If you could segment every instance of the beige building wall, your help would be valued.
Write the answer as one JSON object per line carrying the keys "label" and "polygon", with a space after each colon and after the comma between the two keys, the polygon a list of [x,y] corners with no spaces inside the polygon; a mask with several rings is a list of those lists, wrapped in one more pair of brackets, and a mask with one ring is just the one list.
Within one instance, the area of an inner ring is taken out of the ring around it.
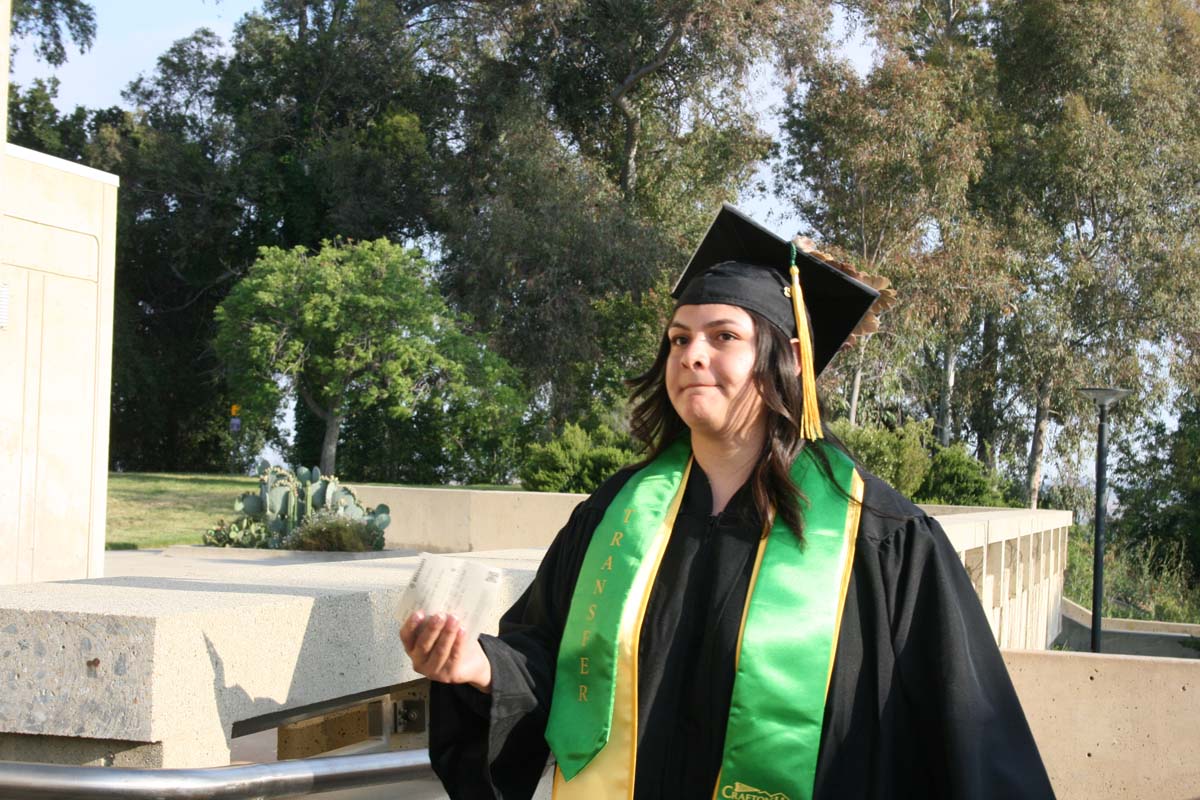
{"label": "beige building wall", "polygon": [[[103,569],[111,369],[117,187],[117,177],[6,143],[0,155],[0,585],[101,576]],[[7,98],[7,47],[10,0],[0,0],[0,60],[5,74],[0,97]],[[0,99],[1,119],[7,120],[6,104]]]}

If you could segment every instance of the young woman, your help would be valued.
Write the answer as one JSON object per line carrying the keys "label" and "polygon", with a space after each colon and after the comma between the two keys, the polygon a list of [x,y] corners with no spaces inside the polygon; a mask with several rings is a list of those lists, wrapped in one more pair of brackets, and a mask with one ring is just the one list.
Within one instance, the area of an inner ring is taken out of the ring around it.
{"label": "young woman", "polygon": [[822,437],[813,382],[868,309],[876,293],[817,259],[809,258],[726,205],[717,217],[676,289],[677,303],[652,369],[634,382],[633,433],[649,447],[647,461],[617,473],[579,506],[549,549],[532,585],[501,621],[500,635],[468,642],[452,616],[413,614],[400,633],[416,669],[433,680],[430,756],[452,798],[528,798],[553,752],[555,798],[724,798],[730,800],[825,798],[1052,798],[1049,781],[972,585],[938,524]]}

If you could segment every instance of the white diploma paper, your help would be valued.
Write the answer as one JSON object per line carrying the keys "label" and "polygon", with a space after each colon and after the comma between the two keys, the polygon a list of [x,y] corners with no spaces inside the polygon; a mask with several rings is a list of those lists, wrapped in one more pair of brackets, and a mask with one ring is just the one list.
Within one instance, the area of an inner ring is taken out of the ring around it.
{"label": "white diploma paper", "polygon": [[438,613],[454,614],[472,640],[484,631],[485,625],[496,613],[495,605],[498,600],[501,570],[480,561],[425,553],[400,602],[399,620],[402,624],[414,611],[423,610],[428,617]]}

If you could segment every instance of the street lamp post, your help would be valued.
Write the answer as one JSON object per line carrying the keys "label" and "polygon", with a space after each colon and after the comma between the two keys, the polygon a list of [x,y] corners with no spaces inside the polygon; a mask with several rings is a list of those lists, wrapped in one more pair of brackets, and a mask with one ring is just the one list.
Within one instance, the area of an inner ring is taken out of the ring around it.
{"label": "street lamp post", "polygon": [[1101,653],[1101,625],[1103,605],[1103,569],[1107,484],[1107,418],[1109,406],[1129,395],[1131,390],[1108,387],[1090,387],[1077,390],[1082,394],[1092,399],[1097,405],[1099,413],[1096,465],[1096,490],[1095,509],[1091,647],[1092,652]]}

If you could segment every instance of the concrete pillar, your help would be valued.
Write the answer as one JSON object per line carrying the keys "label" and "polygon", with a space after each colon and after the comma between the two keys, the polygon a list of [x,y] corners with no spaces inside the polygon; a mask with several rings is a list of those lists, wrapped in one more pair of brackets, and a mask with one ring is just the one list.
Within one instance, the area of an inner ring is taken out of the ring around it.
{"label": "concrete pillar", "polygon": [[0,381],[0,554],[0,584],[99,577],[103,569],[115,255],[117,177],[7,143],[8,62],[12,0],[0,0]]}

